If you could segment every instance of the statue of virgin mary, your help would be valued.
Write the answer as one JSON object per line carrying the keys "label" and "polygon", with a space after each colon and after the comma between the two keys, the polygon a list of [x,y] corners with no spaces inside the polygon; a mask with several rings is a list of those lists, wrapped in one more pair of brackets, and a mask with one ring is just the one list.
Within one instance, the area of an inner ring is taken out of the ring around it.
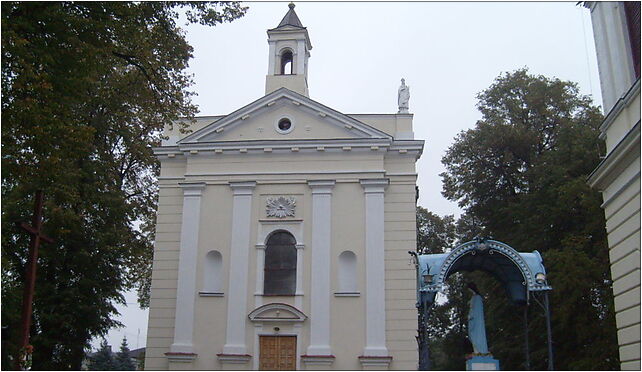
{"label": "statue of virgin mary", "polygon": [[484,316],[483,299],[478,290],[475,284],[471,282],[468,284],[468,288],[473,294],[470,301],[470,308],[468,316],[468,336],[473,346],[473,350],[474,354],[489,354],[486,337]]}

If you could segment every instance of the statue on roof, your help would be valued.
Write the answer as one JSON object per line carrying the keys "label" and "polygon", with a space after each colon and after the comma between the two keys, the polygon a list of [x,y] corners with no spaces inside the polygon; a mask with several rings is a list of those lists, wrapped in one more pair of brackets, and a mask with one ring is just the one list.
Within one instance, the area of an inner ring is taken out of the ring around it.
{"label": "statue on roof", "polygon": [[405,84],[405,80],[403,77],[401,80],[401,85],[398,90],[398,103],[399,109],[398,113],[409,113],[409,99],[410,97],[409,88],[410,87]]}

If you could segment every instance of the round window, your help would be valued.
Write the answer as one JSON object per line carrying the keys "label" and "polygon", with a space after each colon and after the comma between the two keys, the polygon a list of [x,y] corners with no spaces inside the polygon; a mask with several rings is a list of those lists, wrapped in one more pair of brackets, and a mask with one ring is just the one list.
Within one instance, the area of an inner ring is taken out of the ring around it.
{"label": "round window", "polygon": [[282,131],[286,131],[290,129],[292,125],[290,120],[286,118],[282,118],[278,123],[278,128]]}
{"label": "round window", "polygon": [[293,130],[294,126],[292,121],[293,120],[287,117],[281,117],[275,124],[275,130],[281,134],[285,134],[289,133]]}

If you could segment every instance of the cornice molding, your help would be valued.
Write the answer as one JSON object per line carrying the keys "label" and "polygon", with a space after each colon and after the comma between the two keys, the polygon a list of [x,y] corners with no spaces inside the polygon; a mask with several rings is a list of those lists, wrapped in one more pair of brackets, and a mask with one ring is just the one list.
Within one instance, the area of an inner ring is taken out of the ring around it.
{"label": "cornice molding", "polygon": [[211,156],[250,154],[317,153],[321,152],[332,153],[355,152],[382,152],[393,155],[414,155],[417,159],[423,153],[424,141],[420,140],[365,139],[316,139],[312,140],[267,140],[245,141],[226,141],[186,144],[180,144],[176,146],[165,146],[152,148],[155,155],[161,159],[206,155]]}

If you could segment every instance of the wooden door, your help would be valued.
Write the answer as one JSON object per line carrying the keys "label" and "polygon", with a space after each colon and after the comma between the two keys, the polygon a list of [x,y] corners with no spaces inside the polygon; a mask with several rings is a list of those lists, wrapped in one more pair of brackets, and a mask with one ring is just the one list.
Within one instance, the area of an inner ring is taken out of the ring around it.
{"label": "wooden door", "polygon": [[296,336],[260,336],[260,354],[259,361],[260,363],[259,370],[296,370]]}

